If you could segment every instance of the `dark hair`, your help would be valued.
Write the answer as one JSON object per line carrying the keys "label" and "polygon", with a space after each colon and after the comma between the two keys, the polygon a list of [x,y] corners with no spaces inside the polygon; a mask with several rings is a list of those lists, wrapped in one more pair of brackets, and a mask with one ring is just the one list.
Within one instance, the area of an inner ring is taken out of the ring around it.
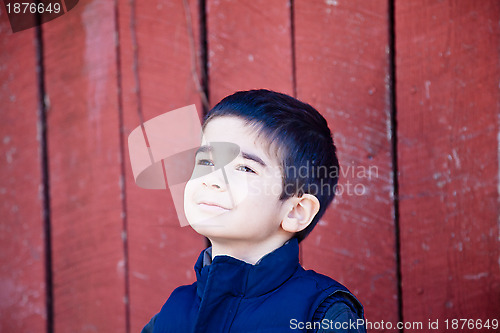
{"label": "dark hair", "polygon": [[[224,116],[235,116],[241,118],[248,125],[255,127],[258,135],[262,135],[270,144],[270,149],[274,149],[280,160],[283,177],[283,190],[280,196],[280,200],[285,200],[296,195],[300,197],[305,193],[315,195],[320,203],[320,209],[308,227],[294,235],[299,242],[305,238],[315,226],[333,199],[338,179],[339,164],[331,132],[324,117],[313,107],[290,96],[276,92],[263,89],[259,90],[240,91],[224,98],[207,113],[203,124],[203,128],[214,118]],[[306,174],[300,171],[306,168]]]}

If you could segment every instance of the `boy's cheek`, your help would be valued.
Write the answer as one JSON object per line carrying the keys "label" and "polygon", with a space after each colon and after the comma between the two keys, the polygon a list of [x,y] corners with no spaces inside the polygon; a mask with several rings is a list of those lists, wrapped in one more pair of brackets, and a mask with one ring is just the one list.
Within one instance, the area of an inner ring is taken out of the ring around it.
{"label": "boy's cheek", "polygon": [[249,181],[248,177],[240,175],[238,176],[232,176],[228,175],[227,193],[232,196],[232,202],[236,205],[240,204],[246,200],[251,193],[250,181]]}
{"label": "boy's cheek", "polygon": [[248,182],[248,192],[249,196],[254,196],[263,198],[264,197],[271,198],[275,198],[280,196],[282,191],[282,187],[281,183],[270,181],[265,181],[268,179],[257,178],[259,179],[253,179]]}
{"label": "boy's cheek", "polygon": [[191,180],[187,182],[184,189],[184,200],[188,200],[192,195],[193,191],[193,187],[194,185],[192,180]]}
{"label": "boy's cheek", "polygon": [[263,194],[262,185],[261,181],[258,179],[254,179],[256,178],[252,179],[249,179],[247,183],[248,195],[251,196],[260,196]]}

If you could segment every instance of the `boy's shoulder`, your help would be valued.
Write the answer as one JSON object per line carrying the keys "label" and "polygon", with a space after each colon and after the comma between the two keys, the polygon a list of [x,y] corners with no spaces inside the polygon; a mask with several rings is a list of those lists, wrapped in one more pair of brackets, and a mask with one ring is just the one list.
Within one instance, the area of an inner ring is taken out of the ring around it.
{"label": "boy's shoulder", "polygon": [[302,269],[302,273],[297,275],[295,278],[302,279],[302,283],[299,280],[299,284],[304,284],[314,281],[318,290],[322,291],[321,295],[319,298],[320,302],[317,308],[317,314],[323,314],[335,303],[341,302],[347,304],[351,310],[362,317],[364,312],[362,304],[359,301],[349,289],[342,284],[330,277],[317,272],[313,270],[308,270]]}
{"label": "boy's shoulder", "polygon": [[297,272],[292,278],[298,279],[297,283],[301,284],[302,283],[314,283],[318,289],[326,291],[329,290],[336,290],[348,292],[350,293],[348,289],[342,284],[330,277],[326,275],[317,272],[311,269],[306,269],[301,265]]}
{"label": "boy's shoulder", "polygon": [[[195,283],[180,286],[174,289],[171,293],[169,298],[176,300],[174,307],[174,311],[178,311],[182,313],[184,311],[191,308],[193,306],[193,302],[195,302],[197,298],[196,296],[197,292],[196,281]],[[163,307],[168,306],[168,302],[166,302]]]}

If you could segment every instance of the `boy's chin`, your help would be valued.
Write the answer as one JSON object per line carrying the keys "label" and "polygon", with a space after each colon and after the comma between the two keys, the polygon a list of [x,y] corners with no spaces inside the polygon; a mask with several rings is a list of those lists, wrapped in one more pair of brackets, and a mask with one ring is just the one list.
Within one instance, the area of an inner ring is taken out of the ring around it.
{"label": "boy's chin", "polygon": [[186,217],[189,224],[194,228],[197,226],[205,228],[205,227],[212,226],[216,227],[225,225],[227,223],[228,219],[227,213],[231,211],[221,211],[216,210],[212,211],[205,211],[197,209],[194,209],[189,213],[186,212]]}
{"label": "boy's chin", "polygon": [[216,217],[211,217],[213,218],[196,219],[196,220],[192,219],[188,221],[190,225],[195,231],[204,236],[207,237],[215,231],[220,231],[220,230],[225,228],[224,224]]}

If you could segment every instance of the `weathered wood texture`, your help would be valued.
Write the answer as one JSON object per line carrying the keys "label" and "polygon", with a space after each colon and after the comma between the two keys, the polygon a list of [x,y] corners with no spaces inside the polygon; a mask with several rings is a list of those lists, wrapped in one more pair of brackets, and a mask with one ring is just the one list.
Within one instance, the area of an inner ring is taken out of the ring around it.
{"label": "weathered wood texture", "polygon": [[405,320],[419,320],[427,322],[428,318],[464,318],[477,319],[498,318],[500,305],[499,228],[498,188],[499,184],[498,145],[500,93],[498,84],[500,76],[500,3],[496,1],[426,1],[422,3],[407,1],[396,1],[397,102],[399,179],[403,302],[403,316]]}
{"label": "weathered wood texture", "polygon": [[45,254],[43,232],[42,170],[39,123],[38,122],[38,88],[36,62],[36,38],[34,29],[13,34],[3,7],[0,13],[0,107],[0,327],[0,332],[43,332],[46,328]]}
{"label": "weathered wood texture", "polygon": [[239,90],[265,88],[293,95],[293,78],[291,26],[289,0],[280,0],[271,2],[263,0],[239,2],[225,0],[219,1],[207,0],[208,59],[210,99],[212,106],[227,95]]}
{"label": "weathered wood texture", "polygon": [[[122,139],[126,146],[129,133],[143,122],[169,111],[195,103],[201,116],[202,108],[201,99],[196,82],[200,78],[192,73],[199,73],[199,33],[197,1],[171,1],[161,0],[149,2],[146,6],[138,1],[121,0],[118,5],[120,46],[123,128]],[[126,218],[128,233],[129,276],[130,294],[130,332],[138,332],[161,307],[174,289],[180,285],[194,282],[195,277],[193,266],[200,252],[205,246],[205,239],[188,227],[181,228],[168,190],[147,190],[137,187],[133,177],[127,147],[124,147]]]}
{"label": "weathered wood texture", "polygon": [[338,194],[332,205],[303,245],[303,262],[305,266],[326,274],[346,284],[365,306],[367,319],[374,321],[397,321],[397,267],[395,252],[394,210],[391,149],[390,120],[391,107],[387,79],[389,75],[389,13],[386,1],[349,1],[313,1],[296,1],[294,11],[295,23],[296,75],[297,97],[314,105],[326,118],[333,133],[341,166]]}
{"label": "weathered wood texture", "polygon": [[77,7],[63,17],[43,25],[44,61],[47,98],[50,102],[47,116],[50,184],[54,297],[54,328],[56,332],[124,332],[126,328],[126,312],[123,231],[122,216],[123,212],[121,183],[122,179],[121,168],[117,78],[114,9],[113,3],[106,1],[80,1]]}

